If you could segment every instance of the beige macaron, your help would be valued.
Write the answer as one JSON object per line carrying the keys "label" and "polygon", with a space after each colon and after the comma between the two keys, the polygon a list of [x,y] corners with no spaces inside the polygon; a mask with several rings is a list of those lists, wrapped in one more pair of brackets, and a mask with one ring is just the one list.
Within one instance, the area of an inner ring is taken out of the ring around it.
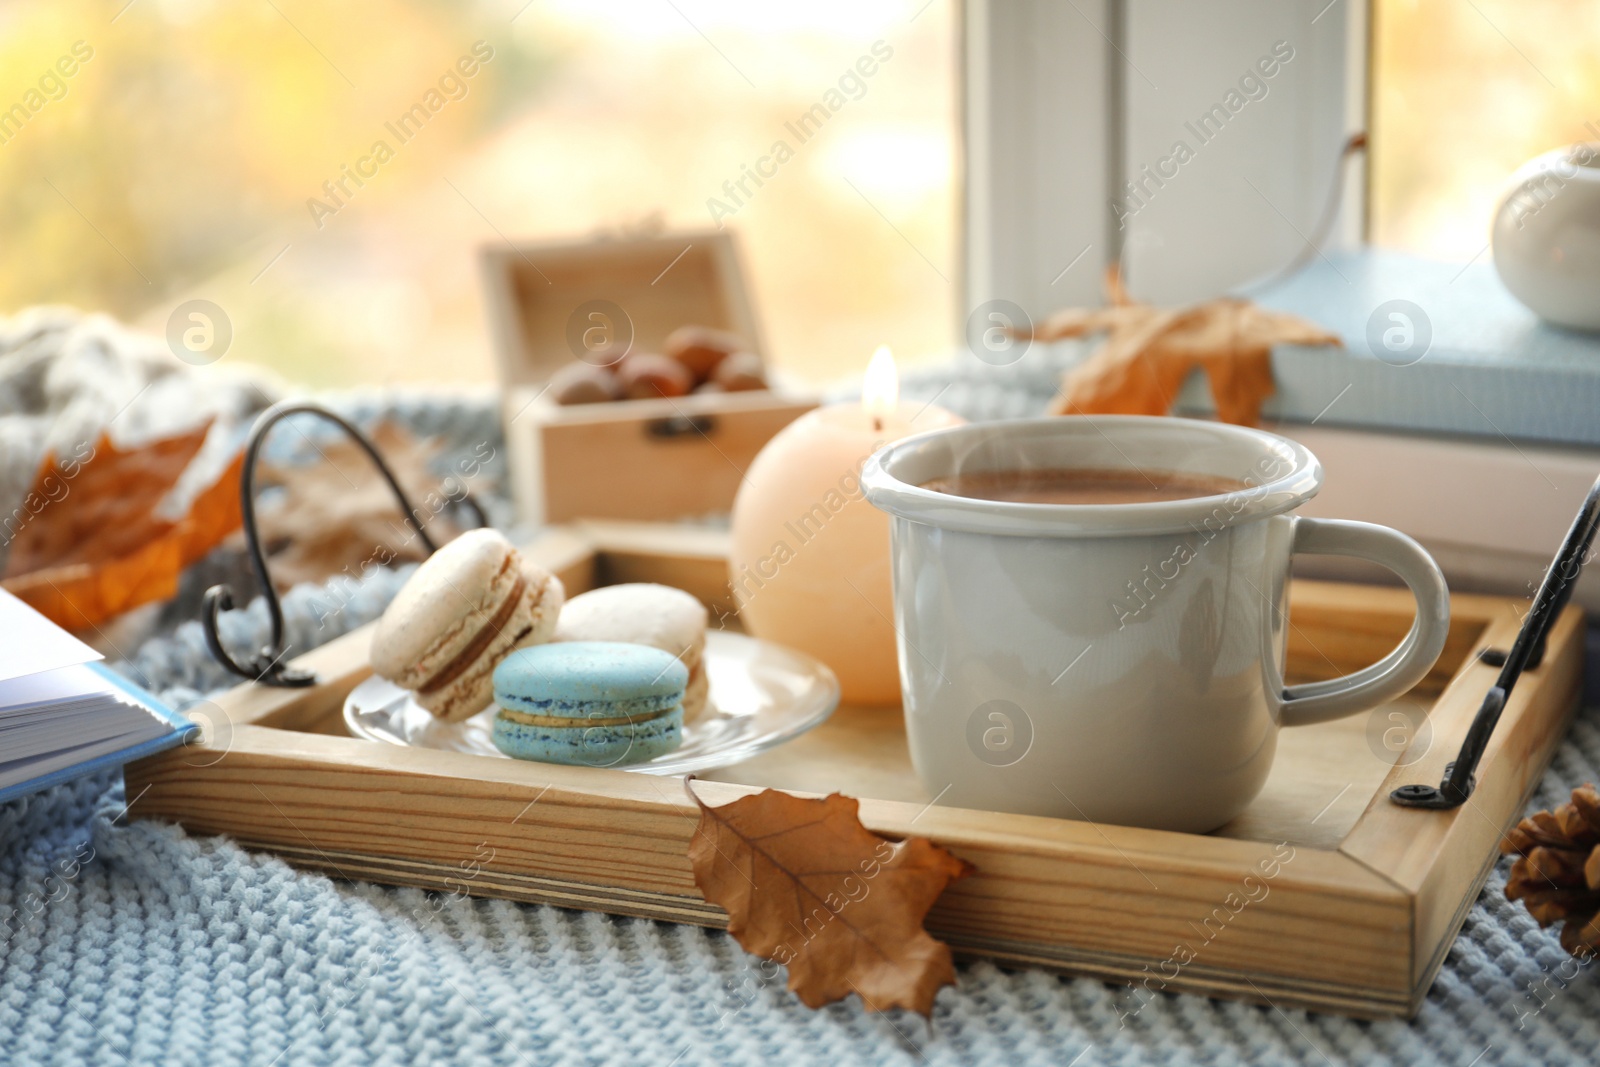
{"label": "beige macaron", "polygon": [[371,662],[376,674],[414,692],[417,702],[440,720],[461,721],[488,707],[493,701],[492,673],[501,660],[513,650],[550,640],[565,597],[562,582],[534,562],[524,559],[504,536],[486,528],[464,533],[425,560],[398,593],[381,618],[373,635]]}
{"label": "beige macaron", "polygon": [[553,641],[603,641],[641,644],[663,650],[677,657],[690,672],[683,703],[686,722],[698,717],[707,707],[709,686],[703,661],[708,613],[700,601],[687,592],[664,585],[648,583],[630,583],[599,588],[574,597],[562,609]]}

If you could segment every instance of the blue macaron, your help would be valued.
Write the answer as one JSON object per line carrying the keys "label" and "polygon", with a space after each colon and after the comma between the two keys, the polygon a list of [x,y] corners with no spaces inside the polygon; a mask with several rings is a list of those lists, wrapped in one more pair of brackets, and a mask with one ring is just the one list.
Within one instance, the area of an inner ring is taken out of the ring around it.
{"label": "blue macaron", "polygon": [[497,710],[491,736],[496,748],[512,758],[564,764],[608,767],[644,762],[677,748],[682,739],[683,699],[689,671],[668,652],[642,645],[604,642],[566,642],[533,646],[511,653],[494,669],[493,682]]}

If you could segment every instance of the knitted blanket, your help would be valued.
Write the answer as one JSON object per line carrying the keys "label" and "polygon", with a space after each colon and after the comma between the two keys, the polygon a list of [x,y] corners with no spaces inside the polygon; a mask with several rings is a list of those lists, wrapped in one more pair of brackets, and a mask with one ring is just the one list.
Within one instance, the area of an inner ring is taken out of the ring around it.
{"label": "knitted blanket", "polygon": [[[1592,1063],[1600,1040],[1600,983],[1503,896],[1504,866],[1494,872],[1416,1020],[1370,1023],[1184,995],[1159,994],[1147,1002],[1120,986],[980,963],[960,965],[957,986],[939,994],[931,1026],[914,1016],[864,1014],[855,1001],[807,1011],[723,932],[355,883],[296,872],[279,860],[162,824],[127,821],[121,777],[101,775],[0,808],[0,1063],[314,1064],[463,1062],[501,1064],[954,1064],[976,1062],[1091,1064],[1383,1063],[1514,1064]],[[1054,387],[1054,367],[971,368],[910,381],[907,392],[977,417],[1039,411]],[[208,658],[194,622],[151,638],[117,667],[180,705],[231,683]],[[318,625],[319,589],[302,587],[286,600],[290,639],[301,649],[377,617],[404,575],[381,572],[336,593],[343,608],[329,625]],[[1536,794],[1535,806],[1559,804],[1573,785],[1600,778],[1600,710],[1580,715]],[[421,431],[479,440],[493,403],[442,405],[414,398],[400,405],[370,399],[347,406],[358,417],[395,413]],[[224,620],[239,648],[265,637],[266,616],[259,603]]]}

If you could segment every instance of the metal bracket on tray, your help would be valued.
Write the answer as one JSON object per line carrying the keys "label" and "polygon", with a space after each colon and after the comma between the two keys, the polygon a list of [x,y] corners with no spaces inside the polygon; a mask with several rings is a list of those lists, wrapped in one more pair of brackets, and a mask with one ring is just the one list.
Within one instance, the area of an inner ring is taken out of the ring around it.
{"label": "metal bracket on tray", "polygon": [[1431,809],[1453,809],[1467,800],[1476,785],[1474,773],[1516,684],[1524,669],[1536,669],[1543,660],[1548,633],[1568,603],[1600,523],[1600,479],[1596,480],[1542,581],[1529,611],[1510,650],[1487,649],[1480,653],[1479,660],[1502,669],[1495,684],[1488,690],[1454,761],[1448,764],[1441,785],[1408,784],[1391,791],[1391,800],[1398,805]]}
{"label": "metal bracket on tray", "polygon": [[[234,591],[226,584],[212,586],[205,595],[202,610],[202,623],[208,647],[214,658],[232,673],[266,685],[280,687],[307,687],[317,683],[314,674],[285,665],[290,649],[284,642],[284,619],[280,601],[270,578],[256,520],[254,499],[255,475],[261,447],[268,431],[281,419],[297,414],[312,414],[337,425],[364,450],[392,491],[406,521],[416,533],[429,554],[437,549],[397,480],[370,439],[347,420],[320,405],[302,401],[284,401],[270,407],[259,416],[250,430],[240,482],[243,531],[254,573],[271,619],[271,642],[241,664],[223,647],[218,624],[220,612],[234,608]],[[464,495],[456,502],[474,513],[479,526],[489,525],[484,511],[470,495]]]}

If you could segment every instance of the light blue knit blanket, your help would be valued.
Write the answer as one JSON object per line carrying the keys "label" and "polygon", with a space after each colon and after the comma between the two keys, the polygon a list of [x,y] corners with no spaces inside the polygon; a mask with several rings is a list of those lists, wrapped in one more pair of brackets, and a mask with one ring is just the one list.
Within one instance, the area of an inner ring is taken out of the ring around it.
{"label": "light blue knit blanket", "polygon": [[[960,966],[957,986],[940,993],[931,1027],[914,1016],[868,1016],[854,1002],[808,1011],[724,934],[697,928],[342,882],[294,871],[274,857],[243,851],[225,839],[192,837],[172,826],[125,819],[121,778],[102,775],[0,808],[0,1063],[261,1064],[439,1063],[544,1064],[1114,1064],[1363,1063],[1528,1064],[1595,1063],[1600,1045],[1600,980],[1563,954],[1554,937],[1503,898],[1504,864],[1492,875],[1416,1021],[1371,1023],[1181,995],[1160,995],[1143,1006],[1124,988],[978,963]],[[118,668],[182,704],[227,683],[190,623],[150,642]],[[289,598],[290,638],[303,648],[377,616],[403,576],[381,574],[337,595],[345,606],[331,626],[316,626],[319,590],[303,588]],[[1051,374],[1022,377],[956,380],[939,402],[975,416],[1036,411],[1053,386]],[[1552,807],[1577,783],[1600,779],[1600,711],[1579,717],[1532,803]],[[492,416],[487,401],[476,409],[403,406],[400,414],[436,433],[459,421],[466,441]],[[226,620],[240,647],[265,635],[260,603]],[[942,377],[909,388],[925,400],[945,384]]]}

